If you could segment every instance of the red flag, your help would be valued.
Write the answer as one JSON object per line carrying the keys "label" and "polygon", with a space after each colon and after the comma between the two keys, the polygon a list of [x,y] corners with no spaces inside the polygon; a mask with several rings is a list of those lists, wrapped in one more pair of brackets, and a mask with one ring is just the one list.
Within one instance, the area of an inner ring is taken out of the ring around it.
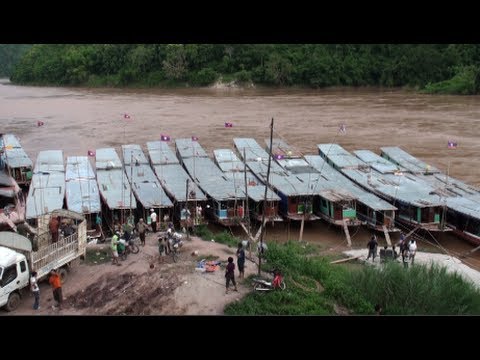
{"label": "red flag", "polygon": [[94,157],[96,154],[95,155],[95,151],[92,150],[88,150],[88,156]]}
{"label": "red flag", "polygon": [[171,137],[170,139],[170,136],[162,134],[161,135],[161,141],[170,141]]}
{"label": "red flag", "polygon": [[449,140],[448,143],[448,149],[456,149],[457,147],[457,143]]}
{"label": "red flag", "polygon": [[229,128],[233,127],[233,123],[227,122],[225,122],[225,127]]}
{"label": "red flag", "polygon": [[44,122],[39,120],[38,122],[37,120],[37,126],[39,127],[44,125]]}
{"label": "red flag", "polygon": [[192,138],[192,141],[198,141],[198,137],[194,136],[192,136],[191,140]]}
{"label": "red flag", "polygon": [[124,119],[130,119],[131,118],[130,115],[129,116],[126,112],[124,115]]}

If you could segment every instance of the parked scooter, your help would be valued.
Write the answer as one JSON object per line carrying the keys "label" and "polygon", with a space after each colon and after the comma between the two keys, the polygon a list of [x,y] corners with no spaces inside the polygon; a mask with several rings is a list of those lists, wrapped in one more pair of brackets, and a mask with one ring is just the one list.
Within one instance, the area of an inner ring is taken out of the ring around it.
{"label": "parked scooter", "polygon": [[268,281],[263,279],[254,278],[253,281],[254,290],[261,291],[269,291],[277,289],[284,290],[286,289],[286,285],[284,281],[282,273],[278,270],[275,270],[272,272],[274,276],[272,281]]}

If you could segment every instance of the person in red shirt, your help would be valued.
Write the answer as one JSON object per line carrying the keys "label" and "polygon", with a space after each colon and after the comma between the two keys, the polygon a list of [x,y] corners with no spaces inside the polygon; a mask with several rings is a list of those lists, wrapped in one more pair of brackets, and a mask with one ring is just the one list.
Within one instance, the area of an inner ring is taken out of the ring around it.
{"label": "person in red shirt", "polygon": [[52,287],[54,300],[56,301],[58,309],[61,310],[62,308],[63,297],[60,277],[55,269],[52,269],[50,272],[49,282]]}
{"label": "person in red shirt", "polygon": [[228,294],[230,281],[231,281],[234,286],[234,291],[238,291],[237,289],[234,272],[235,270],[235,264],[233,263],[234,259],[231,257],[228,258],[228,263],[226,267],[226,271],[225,275],[226,281],[226,294]]}
{"label": "person in red shirt", "polygon": [[52,238],[52,242],[55,243],[58,241],[59,229],[60,222],[60,218],[58,217],[52,217],[50,220],[49,224],[49,228]]}

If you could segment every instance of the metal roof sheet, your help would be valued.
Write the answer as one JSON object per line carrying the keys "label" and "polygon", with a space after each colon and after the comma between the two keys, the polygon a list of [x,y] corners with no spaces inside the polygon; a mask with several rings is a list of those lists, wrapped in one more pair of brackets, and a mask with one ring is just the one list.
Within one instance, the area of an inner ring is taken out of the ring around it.
{"label": "metal roof sheet", "polygon": [[54,210],[63,208],[65,193],[65,176],[63,160],[63,152],[60,150],[50,150],[39,152],[37,159],[28,194],[26,204],[26,219],[32,219],[48,213]]}
{"label": "metal roof sheet", "polygon": [[336,167],[341,168],[356,168],[360,166],[365,166],[364,162],[354,156],[337,144],[318,144],[317,146],[319,150],[320,155],[326,155],[333,163]]}
{"label": "metal roof sheet", "polygon": [[130,209],[130,203],[133,210],[137,207],[135,197],[131,191],[130,185],[127,177],[123,169],[119,169],[115,168],[107,170],[101,169],[97,169],[97,181],[100,193],[103,199],[106,203],[109,209],[113,210],[116,209]]}
{"label": "metal roof sheet", "polygon": [[208,158],[208,155],[198,142],[199,141],[194,141],[190,138],[184,138],[175,140],[176,150],[179,155],[182,159],[193,157],[198,157],[196,158],[204,157]]}
{"label": "metal roof sheet", "polygon": [[242,159],[244,158],[244,148],[245,150],[245,155],[246,161],[257,161],[268,160],[269,154],[264,149],[259,146],[255,139],[251,138],[233,138],[234,144],[239,154]]}
{"label": "metal roof sheet", "polygon": [[47,150],[45,151],[40,151],[37,156],[34,173],[45,172],[49,172],[56,171],[64,173],[65,169],[64,165],[63,150]]}
{"label": "metal roof sheet", "polygon": [[358,201],[375,210],[396,210],[397,208],[379,197],[363,189],[327,163],[325,161],[320,155],[305,155],[305,160],[322,174],[322,175],[327,177],[333,181],[341,188],[343,188],[355,197]]}
{"label": "metal roof sheet", "polygon": [[176,164],[179,164],[179,161],[174,152],[172,151],[167,142],[161,141],[153,141],[151,142],[147,142],[147,148],[150,159],[152,165]]}
{"label": "metal roof sheet", "polygon": [[123,145],[121,146],[122,150],[123,161],[125,165],[130,165],[131,163],[136,164],[147,165],[149,164],[148,160],[143,152],[140,145],[134,144],[130,144],[128,145]]}
{"label": "metal roof sheet", "polygon": [[67,158],[66,175],[65,173],[66,185],[66,205],[69,210],[81,213],[97,213],[101,211],[100,194],[93,170],[87,156],[73,156]]}
{"label": "metal roof sheet", "polygon": [[66,181],[74,179],[95,179],[95,174],[89,161],[88,157],[84,156],[72,156],[67,158],[67,163],[65,173],[65,177]]}
{"label": "metal roof sheet", "polygon": [[[302,154],[298,150],[288,144],[284,140],[277,138],[272,138],[272,150],[271,152],[273,157],[282,156],[288,159],[302,159]],[[269,151],[270,139],[265,139],[266,149],[267,153]]]}
{"label": "metal roof sheet", "polygon": [[5,146],[5,151],[2,157],[7,164],[11,168],[19,168],[21,167],[32,168],[33,164],[31,160],[23,149],[18,139],[15,135],[11,134],[4,134],[0,137],[1,147]]}
{"label": "metal roof sheet", "polygon": [[[257,202],[261,201],[265,199],[265,186],[251,171],[247,170],[246,175],[244,171],[245,167],[245,164],[239,160],[235,153],[230,149],[216,149],[214,152],[215,160],[223,172],[226,177],[233,181],[234,184],[245,190],[245,174],[247,179],[246,181],[247,185],[248,197]],[[280,197],[275,192],[268,188],[267,193],[267,199],[271,201],[279,201]]]}
{"label": "metal roof sheet", "polygon": [[182,166],[179,164],[169,164],[165,165],[155,165],[154,168],[156,174],[161,184],[170,195],[178,202],[186,202],[186,181],[189,180],[189,194],[192,190],[195,195],[193,196],[189,196],[189,200],[203,201],[206,200],[206,196],[193,181]]}
{"label": "metal roof sheet", "polygon": [[368,150],[358,150],[353,152],[357,157],[376,170],[381,173],[393,173],[404,170],[403,168],[380,156]]}
{"label": "metal roof sheet", "polygon": [[66,203],[68,210],[86,214],[93,213],[97,213],[101,211],[100,197],[97,183],[95,179],[88,179],[84,178],[82,179],[72,179],[66,182]]}
{"label": "metal roof sheet", "polygon": [[409,171],[413,173],[423,173],[427,171],[427,169],[429,173],[440,173],[440,170],[414,157],[400,148],[395,146],[388,147],[381,147],[381,156],[388,158],[392,161],[398,164]]}
{"label": "metal roof sheet", "polygon": [[122,169],[123,165],[115,149],[113,148],[101,148],[96,150],[96,170],[103,169],[107,170],[110,169]]}

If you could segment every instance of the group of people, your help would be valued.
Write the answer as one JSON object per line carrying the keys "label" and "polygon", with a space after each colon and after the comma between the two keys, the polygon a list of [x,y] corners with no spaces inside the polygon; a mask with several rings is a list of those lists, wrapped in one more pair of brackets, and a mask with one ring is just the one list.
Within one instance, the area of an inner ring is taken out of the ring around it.
{"label": "group of people", "polygon": [[[55,303],[53,307],[62,310],[63,297],[62,288],[61,278],[56,269],[52,269],[49,274],[49,283],[51,286]],[[36,271],[32,271],[30,279],[30,288],[34,297],[33,310],[40,310],[40,289],[38,283],[37,275],[38,275]]]}
{"label": "group of people", "polygon": [[[402,231],[399,241],[396,245],[399,247],[402,258],[402,262],[406,268],[409,262],[413,265],[417,249],[417,243],[413,238],[408,242],[405,235]],[[373,263],[377,254],[378,242],[375,234],[370,238],[370,240],[367,244],[368,252],[367,261],[371,256]],[[390,251],[386,245],[380,252],[380,259],[396,259],[398,255],[395,249],[395,244]]]}

